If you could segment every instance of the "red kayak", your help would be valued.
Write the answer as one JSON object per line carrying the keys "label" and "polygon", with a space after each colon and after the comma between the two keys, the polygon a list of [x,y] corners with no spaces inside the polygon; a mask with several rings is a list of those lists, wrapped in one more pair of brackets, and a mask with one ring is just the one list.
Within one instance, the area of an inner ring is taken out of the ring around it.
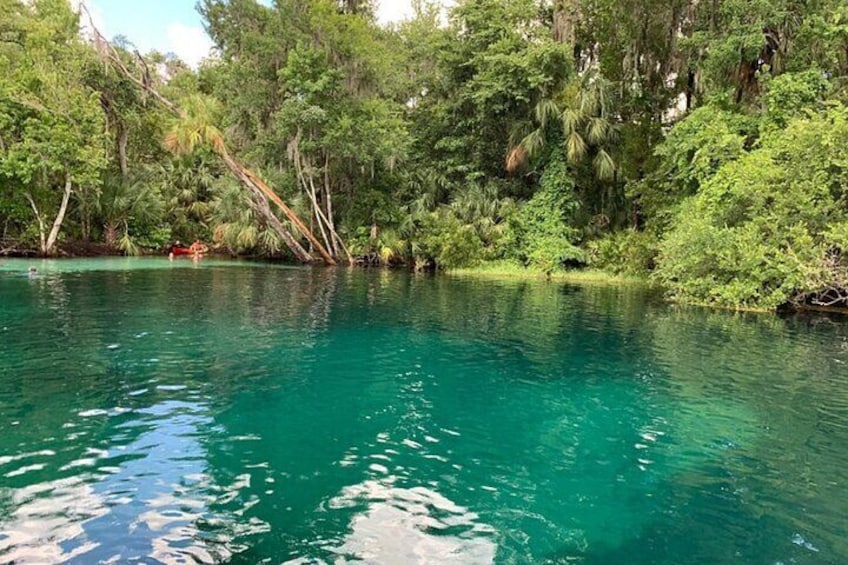
{"label": "red kayak", "polygon": [[193,255],[193,252],[190,248],[186,247],[173,247],[170,251],[175,256]]}

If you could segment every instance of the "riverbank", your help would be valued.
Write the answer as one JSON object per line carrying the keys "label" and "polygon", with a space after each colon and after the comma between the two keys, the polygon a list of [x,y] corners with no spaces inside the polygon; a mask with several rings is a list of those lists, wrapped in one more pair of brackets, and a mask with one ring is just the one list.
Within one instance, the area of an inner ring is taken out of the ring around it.
{"label": "riverbank", "polygon": [[[527,267],[508,261],[496,261],[482,264],[475,267],[444,270],[439,271],[440,276],[455,277],[468,277],[498,280],[506,280],[549,281],[588,285],[639,287],[662,295],[662,287],[646,276],[622,275],[613,274],[597,269],[566,270],[549,273],[537,268]],[[36,252],[0,255],[0,258],[40,260],[90,259],[119,258],[128,256],[102,244],[78,242],[60,245],[58,256],[46,258],[38,256]],[[791,311],[814,312],[844,316],[848,315],[848,309],[835,306],[828,306],[789,304],[772,309],[738,305],[733,306],[695,301],[678,301],[665,296],[663,300],[680,305],[738,312],[766,314],[786,313]],[[279,264],[290,266],[294,264],[272,259],[246,256],[234,257],[228,254],[218,254],[212,253],[206,259],[218,258],[235,259],[262,264]],[[162,256],[161,252],[142,253],[141,257],[153,258]]]}
{"label": "riverbank", "polygon": [[[95,257],[122,256],[123,254],[118,250],[103,243],[82,241],[70,241],[58,243],[54,258],[90,258]],[[0,257],[23,258],[38,258],[42,256],[35,246],[11,240],[0,240]]]}
{"label": "riverbank", "polygon": [[529,267],[506,261],[499,261],[483,264],[476,267],[447,270],[443,272],[449,276],[463,276],[536,280],[548,280],[564,282],[617,285],[637,285],[647,287],[656,287],[653,283],[645,277],[612,274],[604,271],[595,269],[569,270],[547,273],[540,269]]}
{"label": "riverbank", "polygon": [[[596,269],[571,270],[555,272],[548,274],[541,270],[506,261],[484,263],[476,267],[447,270],[442,272],[448,276],[485,278],[507,280],[546,280],[578,284],[593,284],[615,286],[638,286],[662,293],[662,287],[645,276],[617,275]],[[740,305],[728,306],[712,303],[693,301],[689,302],[672,300],[666,297],[667,302],[687,306],[744,313],[775,314],[782,312],[814,312],[844,316],[848,315],[848,309],[837,307],[828,307],[812,305],[787,305],[774,309],[760,308]]]}

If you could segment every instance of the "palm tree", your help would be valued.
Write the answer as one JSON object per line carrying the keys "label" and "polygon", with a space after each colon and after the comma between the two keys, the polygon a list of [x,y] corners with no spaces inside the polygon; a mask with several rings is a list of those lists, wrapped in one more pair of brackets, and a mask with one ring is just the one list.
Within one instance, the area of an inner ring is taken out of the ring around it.
{"label": "palm tree", "polygon": [[175,235],[184,240],[195,240],[194,226],[198,223],[206,224],[209,218],[210,206],[218,176],[218,168],[210,155],[201,153],[196,156],[170,159],[161,164],[153,165],[147,168],[147,174],[157,184],[166,204],[166,213]]}
{"label": "palm tree", "polygon": [[[250,251],[260,246],[260,230],[257,226],[257,220],[253,208],[244,206],[244,194],[235,183],[227,182],[221,182],[217,188],[218,193],[212,203],[210,213],[211,222],[214,226],[214,237],[216,242],[224,245],[232,252]],[[265,248],[266,251],[277,251],[277,245],[270,248]]]}
{"label": "palm tree", "polygon": [[212,125],[215,115],[220,114],[220,104],[215,100],[195,93],[185,99],[182,106],[183,115],[172,120],[164,142],[166,148],[173,153],[180,156],[191,154],[201,145],[209,145],[219,154],[225,150],[222,132]]}
{"label": "palm tree", "polygon": [[210,146],[217,155],[221,157],[233,175],[251,193],[251,202],[255,210],[278,235],[299,259],[306,262],[311,261],[311,257],[271,211],[269,200],[274,202],[284,213],[292,225],[307,239],[328,265],[336,265],[335,261],[310,230],[294,212],[270,187],[256,175],[238,162],[227,150],[222,134],[219,129],[212,125],[219,106],[218,102],[213,99],[199,95],[192,95],[186,99],[183,105],[175,112],[176,116],[165,138],[166,148],[178,155],[185,155],[191,153],[200,145]]}
{"label": "palm tree", "polygon": [[600,180],[607,181],[615,178],[617,166],[611,154],[610,144],[616,140],[617,132],[611,118],[611,83],[595,72],[585,72],[568,81],[555,96],[541,98],[535,107],[532,122],[536,127],[511,149],[507,159],[507,171],[514,172],[527,164],[528,160],[538,155],[546,146],[551,136],[551,128],[558,127],[562,140],[564,153],[569,163],[575,166],[590,157],[595,174]]}
{"label": "palm tree", "polygon": [[140,251],[130,231],[131,225],[153,226],[161,220],[163,210],[161,196],[155,186],[143,175],[125,177],[117,176],[107,178],[96,205],[98,214],[103,222],[103,234],[106,245],[112,248],[120,249],[129,255],[135,255]]}

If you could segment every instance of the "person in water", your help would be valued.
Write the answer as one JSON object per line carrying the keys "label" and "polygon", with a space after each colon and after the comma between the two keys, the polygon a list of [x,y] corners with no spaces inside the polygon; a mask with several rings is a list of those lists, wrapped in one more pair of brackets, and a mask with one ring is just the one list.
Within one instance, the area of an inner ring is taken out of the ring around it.
{"label": "person in water", "polygon": [[176,255],[175,253],[175,249],[182,248],[183,248],[183,246],[179,240],[176,241],[171,245],[167,248],[168,253],[168,257],[170,261],[173,261]]}
{"label": "person in water", "polygon": [[184,255],[197,255],[199,249],[201,253],[205,253],[207,248],[204,244],[198,240],[190,246],[186,246],[178,240],[167,248],[167,253],[170,260],[174,260],[176,257]]}
{"label": "person in water", "polygon": [[204,254],[208,252],[208,247],[199,240],[195,240],[189,248],[191,252],[193,259],[196,260],[202,259]]}

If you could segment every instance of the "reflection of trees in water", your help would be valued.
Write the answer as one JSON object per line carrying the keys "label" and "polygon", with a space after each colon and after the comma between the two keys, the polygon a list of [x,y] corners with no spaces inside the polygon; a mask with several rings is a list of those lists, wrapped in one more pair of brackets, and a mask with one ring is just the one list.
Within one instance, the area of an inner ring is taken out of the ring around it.
{"label": "reflection of trees in water", "polygon": [[335,269],[317,268],[310,271],[310,287],[305,295],[309,304],[306,327],[310,336],[329,330],[330,319],[333,309],[338,287],[338,282],[342,274]]}
{"label": "reflection of trees in water", "polygon": [[[594,286],[581,287],[541,281],[498,281],[396,273],[376,272],[360,272],[349,278],[345,289],[347,297],[356,306],[368,312],[369,319],[379,321],[389,326],[399,326],[425,332],[438,332],[450,337],[496,343],[536,358],[542,366],[548,364],[552,355],[561,355],[564,349],[578,342],[577,332],[584,328],[598,335],[607,329],[613,332],[612,342],[621,332],[638,328],[651,303],[645,300],[647,293],[644,289]],[[615,355],[615,350],[604,352]]]}
{"label": "reflection of trees in water", "polygon": [[[687,496],[694,499],[722,484],[729,492],[724,494],[752,523],[768,520],[787,531],[787,546],[794,534],[812,537],[839,556],[848,553],[844,532],[848,530],[843,494],[848,477],[848,458],[833,450],[836,445],[848,445],[848,390],[844,386],[848,353],[839,349],[848,334],[847,325],[808,315],[791,318],[682,308],[661,310],[653,314],[645,325],[655,337],[653,350],[659,366],[668,374],[674,397],[683,404],[698,407],[680,427],[701,432],[700,443],[713,438],[714,472],[691,472],[675,479],[694,488]],[[737,440],[722,446],[721,437]]]}
{"label": "reflection of trees in water", "polygon": [[[840,534],[848,524],[831,518],[845,514],[839,507],[845,480],[845,460],[833,461],[833,432],[846,415],[846,393],[838,375],[844,374],[846,326],[804,316],[787,321],[775,317],[658,306],[636,292],[532,283],[498,283],[420,278],[407,285],[402,298],[386,308],[393,309],[400,301],[405,309],[402,321],[422,331],[442,331],[446,337],[494,342],[531,362],[528,375],[559,377],[569,376],[569,358],[582,355],[581,370],[586,370],[585,362],[602,364],[606,380],[617,375],[629,380],[642,379],[656,383],[665,421],[655,427],[667,434],[656,454],[672,473],[663,479],[671,504],[713,507],[730,505],[740,517],[737,540],[743,547],[749,526],[765,519],[788,531],[786,541],[791,550],[798,549],[792,533],[811,532],[839,555],[848,551]],[[679,529],[693,528],[684,535],[691,537],[715,518],[703,515],[692,521],[683,520]],[[768,500],[766,493],[789,492],[790,504]],[[815,507],[817,511],[791,514],[792,502],[800,508]],[[723,525],[719,524],[714,536],[721,540]],[[814,460],[798,461],[800,452]],[[847,438],[843,428],[836,437]],[[656,527],[674,530],[663,523]],[[716,556],[725,552],[713,547]]]}
{"label": "reflection of trees in water", "polygon": [[[461,457],[454,459],[449,448],[427,442],[434,440],[450,446],[450,436],[440,428],[451,423],[461,430],[470,423],[462,417],[471,404],[487,406],[493,423],[490,429],[466,430],[483,445],[499,445],[514,440],[517,455],[540,437],[550,422],[541,414],[553,411],[568,399],[538,397],[538,390],[514,390],[504,398],[499,364],[503,361],[514,366],[515,358],[533,356],[535,367],[527,367],[529,380],[536,371],[544,378],[557,378],[559,367],[550,360],[559,357],[566,344],[576,356],[582,347],[574,320],[580,312],[580,290],[559,285],[517,284],[492,293],[491,286],[474,287],[470,293],[443,286],[444,279],[381,273],[345,274],[345,288],[333,316],[333,339],[325,344],[326,352],[371,366],[352,366],[344,382],[332,381],[344,390],[323,390],[323,399],[300,403],[281,394],[243,403],[257,408],[253,419],[218,421],[234,435],[261,429],[262,412],[275,410],[287,431],[261,439],[281,455],[269,463],[272,469],[285,468],[296,476],[311,469],[332,469],[340,460],[361,474],[327,471],[333,477],[308,479],[302,492],[286,492],[284,502],[294,508],[287,531],[302,532],[313,530],[343,532],[360,517],[368,523],[367,503],[361,515],[321,518],[333,524],[314,522],[314,508],[345,485],[356,484],[370,462],[396,475],[402,485],[407,474],[412,482],[422,477],[441,477],[445,496],[466,498],[465,485],[476,483],[477,466]],[[520,503],[536,510],[522,509],[522,518],[538,536],[583,537],[550,522],[545,516],[552,511],[558,487],[576,487],[559,479],[546,471],[549,461],[517,459],[494,469],[487,488],[518,494]],[[314,414],[314,405],[324,406],[322,430],[354,426],[375,427],[379,433],[377,442],[362,442],[372,434],[342,431],[318,438],[310,437],[308,421]],[[609,325],[631,331],[641,316],[624,309],[627,299],[612,292],[610,300],[622,302],[617,311],[631,313],[625,321],[611,321]],[[300,453],[299,442],[315,441],[307,461],[286,460],[285,453]],[[379,425],[356,420],[369,403],[380,409]],[[615,508],[614,492],[609,493],[609,516],[598,516],[598,524],[622,515]],[[226,459],[227,450],[218,450],[215,468],[226,469],[237,465]],[[358,352],[346,349],[351,345],[343,336],[358,331]],[[533,397],[551,403],[528,413]],[[309,555],[310,551],[295,534],[289,542]],[[545,456],[556,457],[557,441],[551,438]],[[498,518],[505,528],[517,518],[506,514]],[[344,407],[334,403],[335,395],[349,395]],[[603,300],[594,299],[598,308],[616,309]],[[383,373],[387,368],[407,369],[400,374]],[[402,459],[404,471],[395,471],[396,458]],[[584,410],[591,411],[593,399],[587,396]],[[420,451],[422,456],[410,459],[410,450]],[[529,542],[516,539],[508,542],[520,545]],[[343,421],[334,427],[326,420]],[[343,457],[338,448],[349,446]],[[289,389],[289,395],[300,395],[296,390]],[[485,448],[478,455],[487,459]]]}

